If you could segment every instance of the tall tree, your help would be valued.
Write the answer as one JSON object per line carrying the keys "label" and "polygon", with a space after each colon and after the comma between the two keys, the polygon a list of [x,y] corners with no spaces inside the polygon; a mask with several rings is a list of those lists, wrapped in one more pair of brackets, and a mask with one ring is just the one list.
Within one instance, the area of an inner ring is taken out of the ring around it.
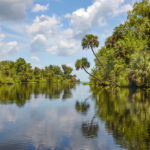
{"label": "tall tree", "polygon": [[86,34],[82,40],[82,43],[81,44],[83,49],[88,48],[89,49],[90,47],[92,51],[97,60],[102,67],[103,65],[103,64],[98,57],[94,51],[94,48],[98,48],[99,44],[98,37],[92,34],[87,34],[87,36]]}

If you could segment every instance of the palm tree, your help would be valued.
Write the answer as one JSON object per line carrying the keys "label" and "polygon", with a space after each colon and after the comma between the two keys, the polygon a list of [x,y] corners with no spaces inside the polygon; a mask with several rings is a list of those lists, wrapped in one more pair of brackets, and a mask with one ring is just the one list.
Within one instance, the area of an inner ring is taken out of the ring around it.
{"label": "palm tree", "polygon": [[90,63],[88,62],[87,58],[81,58],[83,59],[78,59],[75,64],[75,66],[76,70],[83,69],[84,69],[85,72],[96,79],[98,81],[100,81],[101,85],[106,86],[108,85],[106,84],[101,82],[101,80],[87,71],[86,69],[90,67]]}
{"label": "palm tree", "polygon": [[89,49],[90,47],[92,51],[97,60],[101,66],[103,66],[102,62],[101,62],[96,54],[95,54],[94,50],[95,46],[97,48],[99,45],[98,37],[92,34],[87,34],[87,36],[86,34],[82,40],[82,43],[81,44],[83,49],[88,48]]}

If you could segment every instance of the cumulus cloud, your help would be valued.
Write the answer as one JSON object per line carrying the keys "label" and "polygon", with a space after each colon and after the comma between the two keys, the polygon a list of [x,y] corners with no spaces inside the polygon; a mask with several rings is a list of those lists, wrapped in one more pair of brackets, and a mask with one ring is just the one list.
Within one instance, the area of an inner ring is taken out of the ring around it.
{"label": "cumulus cloud", "polygon": [[31,60],[31,64],[33,68],[36,67],[42,68],[40,62],[40,58],[36,56],[32,56],[30,58]]}
{"label": "cumulus cloud", "polygon": [[49,5],[47,4],[48,5],[43,5],[37,4],[33,7],[32,11],[35,12],[44,11],[48,10]]}
{"label": "cumulus cloud", "polygon": [[70,24],[74,30],[77,35],[79,35],[83,33],[85,33],[91,30],[94,26],[106,23],[107,18],[110,16],[114,16],[120,14],[118,13],[122,13],[127,12],[127,11],[132,9],[132,6],[129,4],[124,4],[125,0],[96,0],[93,4],[86,9],[82,8],[79,9],[75,11],[71,14],[64,15],[66,16],[64,17],[71,19],[70,22]]}
{"label": "cumulus cloud", "polygon": [[47,41],[44,35],[40,34],[39,34],[35,36],[31,42],[31,48],[33,52],[41,51],[41,50],[45,48],[46,46]]}
{"label": "cumulus cloud", "polygon": [[26,29],[27,33],[33,36],[33,38],[31,42],[31,48],[33,52],[41,51],[45,51],[52,54],[62,55],[62,56],[66,55],[70,55],[74,54],[77,50],[77,42],[74,38],[73,31],[74,30],[70,29],[63,30],[62,27],[60,20],[60,19],[55,16],[49,17],[51,16],[41,15],[41,16],[37,16],[33,22],[33,24],[29,26],[30,25],[26,26]]}
{"label": "cumulus cloud", "polygon": [[14,55],[17,51],[18,53],[19,48],[18,47],[18,43],[16,41],[6,42],[4,41],[5,37],[5,35],[0,33],[0,58],[2,59],[7,57],[11,55]]}
{"label": "cumulus cloud", "polygon": [[70,55],[74,54],[77,50],[76,47],[77,49],[76,45],[76,41],[72,39],[70,39],[70,40],[66,38],[66,39],[59,38],[61,39],[55,43],[57,43],[57,45],[53,45],[52,48],[50,45],[49,48],[46,49],[46,52],[53,54],[55,54],[63,56]]}
{"label": "cumulus cloud", "polygon": [[54,34],[57,28],[60,23],[60,20],[58,19],[54,16],[50,17],[45,15],[40,15],[42,16],[37,16],[33,22],[33,24],[28,26],[26,26],[26,29],[27,33],[32,34],[30,35],[43,34]]}
{"label": "cumulus cloud", "polygon": [[0,34],[0,41],[2,41],[5,37],[5,35],[4,34]]}
{"label": "cumulus cloud", "polygon": [[31,60],[36,61],[40,61],[40,59],[36,56],[31,56]]}
{"label": "cumulus cloud", "polygon": [[65,17],[69,19],[69,23],[70,25],[69,27],[64,29],[64,28],[61,22],[60,18],[59,18],[55,16],[47,16],[45,15],[37,16],[31,25],[26,26],[26,30],[28,34],[32,35],[33,38],[31,44],[32,52],[34,48],[34,52],[41,50],[45,51],[52,54],[60,55],[64,56],[69,55],[71,55],[75,53],[80,49],[81,49],[80,45],[80,41],[81,39],[85,34],[90,32],[96,26],[105,26],[107,23],[107,19],[114,16],[118,15],[132,9],[131,5],[127,3],[125,3],[125,0],[95,0],[92,5],[87,8],[88,9],[81,8],[77,10],[70,14],[66,14]]}
{"label": "cumulus cloud", "polygon": [[25,13],[26,9],[27,9],[32,6],[33,0],[0,0],[0,20],[5,21],[19,21],[25,18],[26,16],[26,11]]}

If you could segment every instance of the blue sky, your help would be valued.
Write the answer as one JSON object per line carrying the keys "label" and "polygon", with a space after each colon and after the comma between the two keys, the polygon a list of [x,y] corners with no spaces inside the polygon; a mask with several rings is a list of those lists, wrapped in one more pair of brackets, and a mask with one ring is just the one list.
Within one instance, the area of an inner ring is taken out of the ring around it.
{"label": "blue sky", "polygon": [[[31,63],[34,68],[34,66],[43,67],[50,64],[58,65],[65,64],[69,65],[73,67],[76,60],[82,57],[88,57],[92,67],[94,65],[92,52],[89,50],[82,51],[81,44],[82,37],[86,34],[91,33],[95,34],[99,37],[100,43],[100,47],[104,44],[105,40],[113,31],[114,27],[125,21],[127,15],[127,11],[131,10],[134,0],[24,0],[0,0],[0,60],[15,60],[19,57],[23,57],[26,61]],[[78,72],[74,71],[82,81],[87,81],[88,77],[82,70]]]}

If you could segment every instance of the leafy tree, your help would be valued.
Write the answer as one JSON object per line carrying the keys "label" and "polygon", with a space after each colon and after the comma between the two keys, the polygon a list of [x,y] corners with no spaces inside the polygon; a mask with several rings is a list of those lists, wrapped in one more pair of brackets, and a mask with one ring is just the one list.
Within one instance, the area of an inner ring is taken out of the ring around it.
{"label": "leafy tree", "polygon": [[[137,87],[149,87],[150,85],[150,72],[149,68],[150,64],[150,1],[148,0],[142,0],[142,1],[138,3],[136,2],[133,7],[132,11],[128,12],[128,16],[126,21],[122,24],[115,28],[113,33],[112,36],[111,36],[107,38],[104,46],[100,49],[96,55],[103,63],[103,67],[99,67],[97,63],[97,58],[95,61],[95,68],[92,69],[92,75],[95,75],[90,78],[91,83],[94,84],[96,83],[96,78],[97,78],[106,83],[110,85],[128,86]],[[84,48],[89,48],[90,43],[86,44],[86,42],[83,42]],[[89,40],[85,40],[83,41],[87,41]]]}
{"label": "leafy tree", "polygon": [[66,65],[62,65],[63,73],[68,76],[72,73],[73,69],[70,67]]}
{"label": "leafy tree", "polygon": [[86,69],[90,67],[90,63],[88,62],[87,58],[81,58],[83,59],[78,59],[75,64],[76,70],[83,69],[84,69],[85,72],[91,76],[93,75],[89,73]]}
{"label": "leafy tree", "polygon": [[40,74],[41,73],[41,69],[37,67],[35,67],[34,70],[34,74],[35,76]]}
{"label": "leafy tree", "polygon": [[100,84],[104,86],[108,85],[104,83],[100,80],[100,79],[95,76],[87,71],[87,67],[88,69],[90,67],[90,63],[88,62],[87,58],[81,58],[83,59],[78,59],[75,64],[76,71],[77,70],[82,69],[88,74],[92,77],[96,79],[99,83]]}
{"label": "leafy tree", "polygon": [[76,76],[71,74],[73,70],[72,68],[65,65],[63,65],[63,71],[62,68],[59,66],[55,65],[51,65],[47,66],[43,69],[37,68],[39,67],[32,68],[31,64],[26,62],[23,58],[20,58],[15,61],[17,62],[9,61],[1,61],[0,64],[0,84],[3,83],[12,84],[18,82],[47,82],[60,84],[72,84],[78,82],[78,81],[76,78]]}
{"label": "leafy tree", "polygon": [[25,72],[26,70],[26,62],[23,58],[19,58],[19,60],[18,58],[15,64],[16,70],[16,72],[17,74],[21,72]]}
{"label": "leafy tree", "polygon": [[98,37],[92,34],[87,34],[87,36],[86,34],[82,40],[82,43],[81,44],[83,49],[88,48],[89,49],[90,47],[93,53],[100,65],[104,65],[102,63],[95,53],[94,50],[95,46],[97,48],[99,45]]}

